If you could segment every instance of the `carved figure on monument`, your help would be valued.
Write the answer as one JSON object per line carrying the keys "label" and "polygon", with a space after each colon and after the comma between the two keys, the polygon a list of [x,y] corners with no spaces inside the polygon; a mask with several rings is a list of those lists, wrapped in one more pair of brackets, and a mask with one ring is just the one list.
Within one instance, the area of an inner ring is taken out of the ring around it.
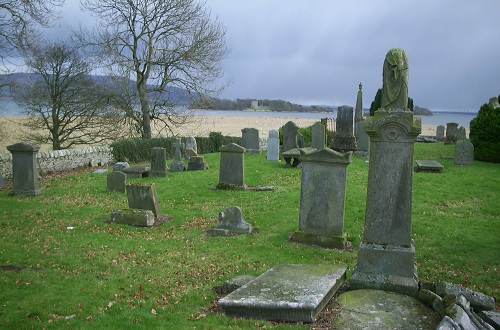
{"label": "carved figure on monument", "polygon": [[381,103],[381,108],[388,110],[395,110],[399,109],[406,110],[408,107],[408,62],[406,55],[403,49],[399,48],[394,48],[389,50],[386,55],[383,67],[383,83]]}

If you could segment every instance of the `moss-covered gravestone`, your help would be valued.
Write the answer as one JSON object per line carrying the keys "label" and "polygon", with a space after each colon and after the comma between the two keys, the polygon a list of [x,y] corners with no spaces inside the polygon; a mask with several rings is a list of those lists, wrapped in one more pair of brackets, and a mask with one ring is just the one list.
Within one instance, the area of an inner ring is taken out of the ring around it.
{"label": "moss-covered gravestone", "polygon": [[234,143],[230,143],[220,148],[220,163],[219,182],[216,189],[227,190],[244,190],[246,187],[244,180],[244,158],[245,148]]}

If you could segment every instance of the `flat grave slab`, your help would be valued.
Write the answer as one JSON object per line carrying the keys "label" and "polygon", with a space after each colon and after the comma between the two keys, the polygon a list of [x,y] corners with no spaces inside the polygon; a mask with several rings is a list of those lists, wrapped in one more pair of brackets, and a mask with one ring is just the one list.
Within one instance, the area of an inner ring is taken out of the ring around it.
{"label": "flat grave slab", "polygon": [[418,172],[441,172],[444,167],[443,165],[436,161],[432,160],[417,160],[415,161],[416,165],[415,171]]}
{"label": "flat grave slab", "polygon": [[313,322],[318,315],[345,280],[346,276],[347,265],[316,265],[294,264],[279,264],[230,294],[218,301],[218,305],[227,315],[247,318],[294,322]]}
{"label": "flat grave slab", "polygon": [[132,166],[134,167],[130,167],[122,169],[121,171],[127,175],[127,178],[140,178],[149,177],[150,172],[151,168],[150,166]]}

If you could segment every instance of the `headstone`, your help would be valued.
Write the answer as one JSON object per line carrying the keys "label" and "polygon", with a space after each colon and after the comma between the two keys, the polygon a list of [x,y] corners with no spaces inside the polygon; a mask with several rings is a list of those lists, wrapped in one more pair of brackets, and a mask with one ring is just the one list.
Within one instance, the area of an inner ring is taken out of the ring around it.
{"label": "headstone", "polygon": [[442,125],[438,125],[436,129],[436,139],[439,141],[445,141],[445,127]]}
{"label": "headstone", "polygon": [[8,151],[10,151],[12,155],[12,189],[10,194],[24,195],[29,196],[36,196],[42,193],[39,184],[39,172],[37,166],[37,153],[41,146],[25,142],[21,142],[7,146]]}
{"label": "headstone", "polygon": [[337,111],[336,130],[330,148],[337,151],[354,151],[357,149],[356,144],[356,139],[353,133],[353,108],[350,106],[345,105],[338,107]]}
{"label": "headstone", "polygon": [[394,48],[389,50],[386,55],[383,67],[383,83],[381,99],[381,108],[387,110],[408,110],[408,61],[404,50],[400,48]]}
{"label": "headstone", "polygon": [[220,163],[219,182],[216,189],[240,189],[245,190],[246,186],[244,182],[244,158],[245,148],[234,143],[229,143],[231,144],[223,145],[220,149]]}
{"label": "headstone", "polygon": [[[301,153],[297,150],[297,157],[290,156],[285,153],[291,150],[299,148],[303,146],[303,141],[301,141],[302,137],[298,132],[298,128],[294,122],[289,121],[282,127],[283,137],[283,144],[281,149],[282,155],[285,161],[285,167],[296,167],[299,163],[298,157]],[[293,166],[292,163],[292,158],[293,160]]]}
{"label": "headstone", "polygon": [[355,112],[355,122],[358,122],[363,120],[363,111],[362,92],[362,85],[360,81],[359,88],[359,89],[357,93],[356,105]]}
{"label": "headstone", "polygon": [[130,167],[129,163],[127,162],[116,162],[113,166],[113,171],[121,171],[126,168]]}
{"label": "headstone", "polygon": [[239,207],[235,206],[229,206],[224,212],[220,212],[218,216],[219,221],[216,227],[208,230],[207,234],[214,236],[227,236],[231,234],[248,234],[252,232],[252,226],[243,219],[243,212]]}
{"label": "headstone", "polygon": [[122,168],[122,172],[126,174],[128,178],[142,178],[149,177],[149,175],[151,168],[150,166],[134,166],[132,167]]}
{"label": "headstone", "polygon": [[186,149],[185,155],[185,159],[187,160],[191,159],[189,157],[193,154],[188,153],[187,150],[189,149],[193,150],[196,155],[197,155],[197,143],[195,137],[189,136],[185,138],[185,151]]}
{"label": "headstone", "polygon": [[112,171],[107,174],[107,190],[110,191],[115,191],[123,193],[127,192],[126,191],[126,183],[127,175],[124,173],[120,171]]}
{"label": "headstone", "polygon": [[203,156],[197,156],[191,155],[189,160],[188,163],[188,167],[187,169],[188,171],[193,170],[204,170],[208,169],[208,165],[205,161]]}
{"label": "headstone", "polygon": [[433,160],[415,160],[416,166],[415,171],[418,172],[433,172],[435,173],[442,172],[444,166],[438,162]]}
{"label": "headstone", "polygon": [[130,183],[126,185],[126,190],[129,208],[137,209],[148,210],[152,211],[157,219],[160,215],[160,211],[157,193],[154,183],[148,184]]}
{"label": "headstone", "polygon": [[325,148],[325,142],[326,138],[325,131],[325,127],[322,123],[317,122],[312,125],[311,136],[312,134],[312,140],[311,147],[319,150]]}
{"label": "headstone", "polygon": [[347,166],[350,162],[352,152],[340,153],[329,148],[325,148],[301,156],[302,170],[300,202],[299,221],[299,227],[293,236],[293,240],[300,243],[325,247],[343,249],[347,242],[345,233],[343,232],[344,226],[345,195],[346,189]]}
{"label": "headstone", "polygon": [[294,264],[287,265],[279,264],[245,285],[219,300],[217,305],[228,315],[238,317],[294,322],[313,322],[344,281],[346,276],[347,265],[328,265]]}
{"label": "headstone", "polygon": [[466,140],[458,140],[455,145],[454,156],[454,165],[464,165],[469,166],[473,164],[474,154],[474,146],[470,141]]}
{"label": "headstone", "polygon": [[367,133],[366,133],[364,129],[365,125],[365,121],[363,118],[363,120],[356,122],[355,121],[355,125],[357,133],[356,135],[357,149],[354,153],[354,155],[359,156],[366,157],[369,149],[369,137]]}
{"label": "headstone", "polygon": [[[370,288],[396,292],[416,297],[418,292],[418,278],[415,263],[415,250],[411,236],[412,186],[413,171],[412,167],[415,138],[421,133],[421,119],[413,116],[413,111],[406,110],[405,102],[398,97],[392,98],[393,90],[398,90],[407,100],[407,60],[403,50],[389,51],[384,64],[384,83],[383,90],[386,90],[385,103],[395,107],[391,110],[380,109],[366,119],[365,130],[370,137],[368,182],[364,230],[358,250],[357,263],[350,281],[351,289]],[[393,85],[385,86],[391,82],[390,73],[398,72],[404,76],[406,71],[406,79],[393,77]]]}
{"label": "headstone", "polygon": [[462,126],[461,126],[458,128],[457,141],[463,140],[467,140],[466,132],[466,128]]}
{"label": "headstone", "polygon": [[267,152],[266,159],[269,161],[279,161],[279,134],[278,130],[270,130],[269,132],[267,146]]}
{"label": "headstone", "polygon": [[151,166],[150,175],[153,177],[166,177],[167,175],[166,151],[166,149],[161,147],[160,147],[155,147],[151,149]]}
{"label": "headstone", "polygon": [[242,147],[246,149],[246,153],[257,153],[257,154],[261,152],[260,148],[259,137],[259,132],[257,129],[253,128],[244,128],[240,131],[242,131]]}
{"label": "headstone", "polygon": [[182,156],[181,154],[183,147],[184,149],[184,145],[185,144],[181,143],[181,138],[174,138],[174,141],[172,145],[174,153],[174,159],[171,163],[170,167],[170,171],[175,172],[181,171],[185,171],[186,169],[184,164],[182,160]]}
{"label": "headstone", "polygon": [[453,122],[449,123],[447,123],[446,134],[445,144],[454,144],[457,142],[458,138],[458,124]]}

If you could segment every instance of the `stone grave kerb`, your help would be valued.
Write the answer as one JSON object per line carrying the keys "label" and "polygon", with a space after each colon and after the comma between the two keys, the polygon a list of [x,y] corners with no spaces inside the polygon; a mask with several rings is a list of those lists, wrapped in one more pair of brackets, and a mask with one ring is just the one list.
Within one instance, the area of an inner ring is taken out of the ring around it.
{"label": "stone grave kerb", "polygon": [[39,145],[34,144],[27,142],[21,142],[7,146],[7,150],[12,153],[12,189],[10,194],[15,195],[37,196],[41,194],[41,191],[39,183],[39,171],[37,165],[37,154],[40,149]]}

